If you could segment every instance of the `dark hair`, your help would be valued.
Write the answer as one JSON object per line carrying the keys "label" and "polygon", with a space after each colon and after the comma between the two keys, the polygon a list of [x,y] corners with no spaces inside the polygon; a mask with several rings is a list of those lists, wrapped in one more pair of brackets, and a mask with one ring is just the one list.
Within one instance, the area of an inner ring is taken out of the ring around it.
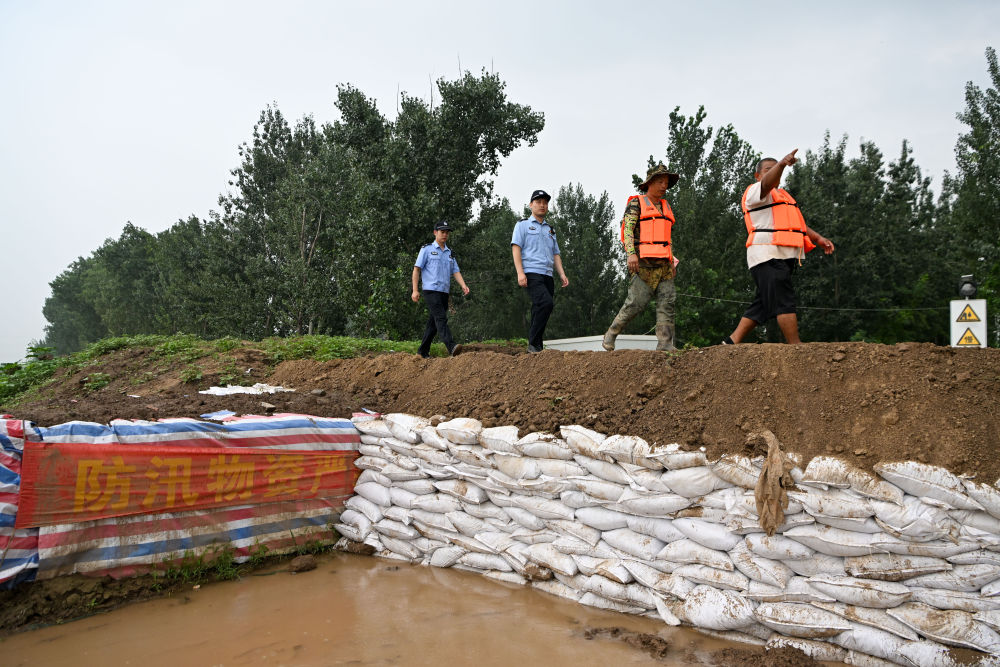
{"label": "dark hair", "polygon": [[754,173],[757,174],[761,172],[762,165],[766,162],[770,161],[777,162],[776,158],[769,157],[765,157],[760,160],[756,164]]}

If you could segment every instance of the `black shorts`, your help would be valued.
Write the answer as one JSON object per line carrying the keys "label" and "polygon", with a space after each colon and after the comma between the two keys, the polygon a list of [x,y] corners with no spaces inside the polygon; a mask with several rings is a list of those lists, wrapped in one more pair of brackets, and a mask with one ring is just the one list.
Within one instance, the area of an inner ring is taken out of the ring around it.
{"label": "black shorts", "polygon": [[797,267],[797,259],[772,259],[752,267],[750,271],[757,287],[755,298],[743,316],[760,324],[780,314],[796,313],[795,294],[791,279]]}

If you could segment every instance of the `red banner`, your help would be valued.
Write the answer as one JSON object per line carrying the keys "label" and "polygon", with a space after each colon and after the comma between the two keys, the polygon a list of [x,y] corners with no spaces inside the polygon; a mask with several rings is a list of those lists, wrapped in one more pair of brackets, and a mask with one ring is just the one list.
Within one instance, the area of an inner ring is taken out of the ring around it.
{"label": "red banner", "polygon": [[16,522],[18,528],[69,523],[126,515],[190,510],[238,505],[349,495],[359,472],[352,464],[358,453],[351,451],[293,451],[244,448],[239,449],[219,448],[29,442],[25,442],[21,473],[20,499]]}

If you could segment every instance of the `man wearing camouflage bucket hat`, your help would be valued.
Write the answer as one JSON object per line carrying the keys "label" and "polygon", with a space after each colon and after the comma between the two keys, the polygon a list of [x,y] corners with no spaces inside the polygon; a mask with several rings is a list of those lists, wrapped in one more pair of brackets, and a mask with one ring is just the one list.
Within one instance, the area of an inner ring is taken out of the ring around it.
{"label": "man wearing camouflage bucket hat", "polygon": [[656,297],[656,334],[658,351],[671,351],[676,349],[674,342],[674,305],[676,296],[674,282],[677,261],[672,253],[671,232],[675,219],[669,204],[664,197],[666,191],[678,181],[679,175],[672,172],[661,162],[649,169],[645,180],[637,187],[642,194],[629,197],[621,226],[620,239],[627,255],[627,269],[632,276],[626,300],[604,336],[602,346],[609,351],[614,350],[616,338],[628,323],[645,308],[651,298]]}

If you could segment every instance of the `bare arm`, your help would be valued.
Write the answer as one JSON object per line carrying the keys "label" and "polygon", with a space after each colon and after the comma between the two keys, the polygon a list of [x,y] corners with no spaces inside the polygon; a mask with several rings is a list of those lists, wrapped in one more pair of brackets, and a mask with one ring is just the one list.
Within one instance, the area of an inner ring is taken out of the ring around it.
{"label": "bare arm", "polygon": [[561,259],[561,255],[557,254],[554,257],[554,267],[561,280],[561,284],[563,288],[568,287],[569,281],[564,271]]}
{"label": "bare arm", "polygon": [[418,283],[420,275],[420,270],[416,265],[413,269],[411,280],[412,288],[411,298],[413,302],[419,302],[420,294],[418,288]]}
{"label": "bare arm", "polygon": [[517,274],[517,281],[519,286],[523,287],[527,287],[527,279],[523,268],[521,247],[515,244],[512,244],[512,254],[515,267]]}
{"label": "bare arm", "polygon": [[810,240],[818,247],[822,248],[827,255],[832,254],[835,250],[834,245],[830,240],[824,237],[814,230],[806,226],[806,233]]}
{"label": "bare arm", "polygon": [[453,275],[456,280],[460,286],[463,292],[463,295],[468,295],[470,291],[463,278],[460,272],[455,272]]}
{"label": "bare arm", "polygon": [[760,195],[761,199],[765,198],[780,182],[783,171],[786,166],[790,166],[794,164],[798,161],[795,155],[798,149],[795,149],[780,160],[761,177],[761,191]]}

